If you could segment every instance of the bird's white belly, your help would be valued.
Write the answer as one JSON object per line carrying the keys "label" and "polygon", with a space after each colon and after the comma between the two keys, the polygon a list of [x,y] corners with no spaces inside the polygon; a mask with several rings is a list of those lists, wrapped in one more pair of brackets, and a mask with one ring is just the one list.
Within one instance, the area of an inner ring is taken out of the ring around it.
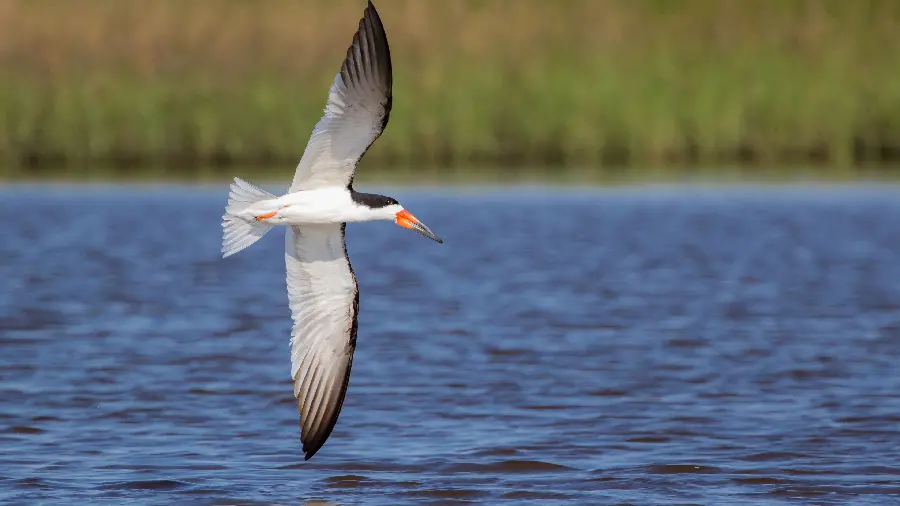
{"label": "bird's white belly", "polygon": [[354,204],[348,191],[344,188],[336,189],[308,190],[290,193],[276,199],[265,201],[269,212],[277,213],[266,221],[273,224],[294,225],[342,223],[349,221],[356,221],[357,208]]}

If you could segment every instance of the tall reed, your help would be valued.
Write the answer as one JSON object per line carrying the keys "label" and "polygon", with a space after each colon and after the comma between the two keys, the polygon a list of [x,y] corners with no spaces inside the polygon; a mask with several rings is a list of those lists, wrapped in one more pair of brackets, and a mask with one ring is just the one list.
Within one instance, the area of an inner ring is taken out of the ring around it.
{"label": "tall reed", "polygon": [[[389,128],[367,156],[368,163],[389,173],[393,167],[489,165],[501,171],[522,166],[582,166],[598,172],[658,167],[677,172],[684,166],[738,164],[754,167],[802,165],[824,172],[900,160],[900,2],[889,0],[679,0],[458,0],[454,1],[378,0],[377,5],[387,29],[394,59],[395,100]],[[363,8],[363,0],[254,1],[214,0],[131,2],[116,0],[0,0],[0,161],[10,175],[39,175],[43,171],[78,176],[106,169],[130,174],[142,167],[163,166],[180,176],[205,169],[213,176],[231,163],[290,166],[299,158]]]}

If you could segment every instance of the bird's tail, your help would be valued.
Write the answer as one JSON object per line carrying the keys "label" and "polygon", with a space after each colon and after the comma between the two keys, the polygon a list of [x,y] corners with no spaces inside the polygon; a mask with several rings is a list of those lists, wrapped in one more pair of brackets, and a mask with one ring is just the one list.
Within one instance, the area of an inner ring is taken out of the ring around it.
{"label": "bird's tail", "polygon": [[275,196],[239,178],[235,178],[234,183],[230,185],[229,197],[222,223],[223,230],[222,253],[224,258],[232,255],[248,247],[257,241],[271,229],[273,225],[253,219],[248,220],[240,216],[240,212],[258,201],[277,198]]}

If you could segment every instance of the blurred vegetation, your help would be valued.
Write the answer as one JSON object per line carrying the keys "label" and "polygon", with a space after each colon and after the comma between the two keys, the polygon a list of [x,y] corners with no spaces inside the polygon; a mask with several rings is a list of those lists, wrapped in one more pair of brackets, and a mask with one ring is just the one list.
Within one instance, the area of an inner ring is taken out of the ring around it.
{"label": "blurred vegetation", "polygon": [[[377,0],[393,51],[395,80],[394,110],[386,133],[367,154],[367,165],[389,171],[418,166],[493,166],[513,174],[518,166],[584,166],[601,173],[655,167],[675,172],[684,167],[736,165],[746,167],[805,166],[824,174],[895,163],[900,159],[900,2],[893,0],[457,0],[451,1]],[[363,0],[242,1],[230,0],[155,0],[149,3],[117,0],[0,0],[0,164],[9,176],[159,173],[185,177],[231,175],[231,165],[258,165],[289,173],[301,154],[365,4]]]}

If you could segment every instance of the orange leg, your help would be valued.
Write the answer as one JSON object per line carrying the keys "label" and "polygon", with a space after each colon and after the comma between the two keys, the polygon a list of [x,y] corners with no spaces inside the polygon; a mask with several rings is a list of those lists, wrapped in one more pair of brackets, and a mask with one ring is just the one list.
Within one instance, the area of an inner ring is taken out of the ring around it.
{"label": "orange leg", "polygon": [[[276,215],[278,211],[274,211],[269,213],[259,215],[255,217],[256,221],[260,221],[272,218]],[[282,209],[288,207],[287,205],[282,207]]]}

